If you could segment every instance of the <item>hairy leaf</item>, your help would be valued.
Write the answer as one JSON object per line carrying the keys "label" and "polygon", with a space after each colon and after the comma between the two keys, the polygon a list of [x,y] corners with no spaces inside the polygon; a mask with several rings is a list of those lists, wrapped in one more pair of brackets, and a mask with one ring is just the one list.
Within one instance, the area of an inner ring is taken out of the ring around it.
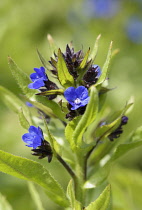
{"label": "hairy leaf", "polygon": [[27,95],[27,97],[31,97],[32,96],[36,93],[37,93],[37,91],[32,89],[29,89],[28,86],[31,82],[29,78],[26,73],[21,70],[15,63],[12,59],[11,57],[8,57],[9,66],[14,77],[16,81],[20,87],[22,89],[23,93]]}
{"label": "hairy leaf", "polygon": [[66,207],[69,205],[68,201],[63,190],[59,184],[51,175],[48,171],[47,169],[46,169],[40,164],[34,161],[24,158],[16,156],[13,155],[3,151],[0,151],[0,171],[16,177],[22,179],[26,180],[31,181],[39,185],[45,189],[52,195],[50,198],[60,205]]}
{"label": "hairy leaf", "polygon": [[22,108],[21,108],[18,114],[20,123],[22,127],[26,129],[27,131],[29,129],[30,125],[23,112]]}
{"label": "hairy leaf", "polygon": [[74,189],[73,182],[71,179],[70,181],[67,188],[67,194],[69,198],[71,204],[71,208],[75,210],[81,210],[82,208],[81,207],[81,203],[75,199],[75,193]]}
{"label": "hairy leaf", "polygon": [[109,208],[111,196],[109,195],[111,195],[110,191],[111,191],[110,185],[108,185],[99,197],[87,207],[86,206],[85,210],[107,210]]}

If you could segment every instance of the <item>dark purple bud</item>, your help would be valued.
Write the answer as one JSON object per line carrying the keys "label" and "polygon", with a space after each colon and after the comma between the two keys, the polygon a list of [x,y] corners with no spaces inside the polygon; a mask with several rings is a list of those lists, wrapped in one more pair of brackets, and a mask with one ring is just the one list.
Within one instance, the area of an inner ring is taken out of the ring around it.
{"label": "dark purple bud", "polygon": [[101,74],[101,70],[99,66],[97,65],[92,65],[88,70],[84,76],[83,79],[87,87],[89,87],[97,82],[97,81]]}

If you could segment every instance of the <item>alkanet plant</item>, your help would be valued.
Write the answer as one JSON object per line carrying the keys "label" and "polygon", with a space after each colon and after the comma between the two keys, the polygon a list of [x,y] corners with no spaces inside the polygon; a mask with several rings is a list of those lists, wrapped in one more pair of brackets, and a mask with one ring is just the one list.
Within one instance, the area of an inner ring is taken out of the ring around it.
{"label": "alkanet plant", "polygon": [[[132,149],[142,145],[142,141],[137,138],[138,132],[133,132],[124,143],[118,140],[128,120],[128,112],[132,102],[127,102],[124,106],[124,108],[117,112],[113,111],[109,112],[105,103],[106,94],[110,91],[108,75],[109,65],[111,58],[115,53],[112,49],[112,42],[111,42],[106,60],[102,67],[98,66],[95,60],[98,48],[98,43],[100,36],[97,37],[94,48],[90,54],[90,47],[86,54],[81,50],[76,53],[71,45],[67,45],[65,52],[60,49],[55,50],[49,62],[37,51],[42,64],[41,67],[34,68],[35,73],[31,72],[30,76],[17,67],[14,61],[9,56],[9,65],[13,75],[21,89],[23,93],[22,99],[20,99],[4,87],[0,88],[1,94],[5,103],[18,114],[20,123],[26,131],[22,138],[28,147],[31,147],[32,155],[37,156],[39,159],[48,158],[47,169],[42,166],[42,160],[38,163],[34,161],[9,154],[3,151],[0,152],[0,170],[16,177],[34,182],[44,188],[47,194],[52,200],[63,208],[81,210],[90,210],[111,209],[111,191],[110,186],[107,180],[112,163],[127,152]],[[63,189],[61,185],[53,178],[48,170],[48,164],[57,159],[70,176],[70,180],[66,189]],[[53,133],[58,130],[62,135],[62,142]],[[34,116],[29,112],[33,108],[37,110],[38,116]]]}

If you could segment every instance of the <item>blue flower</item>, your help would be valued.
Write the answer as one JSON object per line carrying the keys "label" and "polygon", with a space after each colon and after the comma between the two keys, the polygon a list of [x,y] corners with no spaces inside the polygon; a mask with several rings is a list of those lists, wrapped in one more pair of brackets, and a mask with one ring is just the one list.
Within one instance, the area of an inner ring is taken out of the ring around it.
{"label": "blue flower", "polygon": [[28,144],[25,146],[32,147],[35,149],[40,146],[41,146],[41,145],[44,140],[43,133],[40,127],[30,126],[29,129],[29,133],[27,133],[22,136],[22,140],[26,143]]}
{"label": "blue flower", "polygon": [[126,24],[126,33],[128,37],[132,42],[137,43],[142,43],[142,18],[138,17],[140,16],[134,15],[132,16],[128,19],[128,20]]}
{"label": "blue flower", "polygon": [[34,71],[37,73],[33,73],[30,75],[30,79],[31,79],[33,83],[31,83],[27,86],[31,89],[39,89],[41,87],[45,86],[45,85],[44,81],[48,81],[48,78],[45,72],[45,68],[43,67],[39,67],[41,68],[34,68]]}
{"label": "blue flower", "polygon": [[86,0],[84,7],[84,10],[86,14],[90,17],[105,18],[109,18],[115,15],[119,9],[120,5],[120,4],[119,0]]}
{"label": "blue flower", "polygon": [[65,90],[64,95],[66,99],[69,103],[70,104],[72,105],[71,110],[75,110],[86,105],[87,104],[88,104],[90,96],[89,98],[88,93],[87,87],[86,89],[84,86],[79,86],[78,88],[70,87]]}

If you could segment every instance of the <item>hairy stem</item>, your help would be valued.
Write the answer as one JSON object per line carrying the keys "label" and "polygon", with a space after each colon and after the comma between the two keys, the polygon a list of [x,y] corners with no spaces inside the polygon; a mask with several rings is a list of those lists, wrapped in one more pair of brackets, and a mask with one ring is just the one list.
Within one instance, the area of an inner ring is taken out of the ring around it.
{"label": "hairy stem", "polygon": [[76,176],[75,191],[75,195],[77,200],[80,201],[81,204],[84,205],[85,198],[84,185],[85,181],[84,170],[84,162],[85,164],[84,158],[84,154],[83,156],[82,152],[78,151],[76,154],[76,167],[75,172],[76,170]]}
{"label": "hairy stem", "polygon": [[101,138],[97,139],[96,143],[86,155],[85,160],[84,173],[85,181],[87,178],[87,166],[88,160],[90,156],[94,150],[97,146],[100,140],[100,139]]}
{"label": "hairy stem", "polygon": [[76,175],[69,165],[68,166],[67,161],[66,163],[58,153],[56,156],[58,160],[64,167],[71,176],[73,179],[74,181],[76,176]]}

